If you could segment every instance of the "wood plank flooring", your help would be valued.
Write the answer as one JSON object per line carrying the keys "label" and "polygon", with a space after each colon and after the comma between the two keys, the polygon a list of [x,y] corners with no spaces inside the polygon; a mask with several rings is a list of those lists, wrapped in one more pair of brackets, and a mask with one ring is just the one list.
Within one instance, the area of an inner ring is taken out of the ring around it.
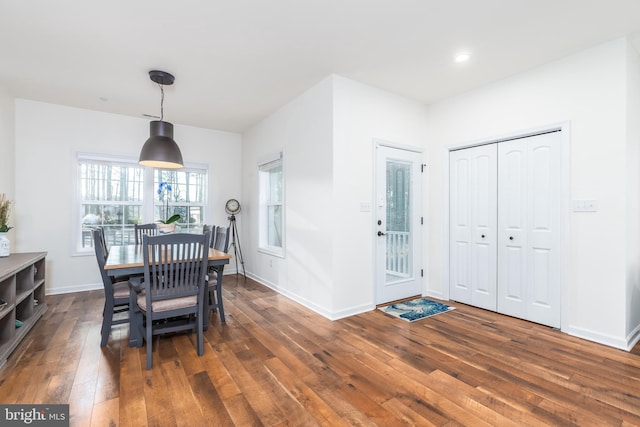
{"label": "wood plank flooring", "polygon": [[378,310],[332,322],[253,281],[225,275],[224,292],[227,323],[223,325],[215,315],[205,337],[205,355],[197,357],[194,334],[178,334],[154,340],[153,371],[145,370],[145,349],[128,348],[128,326],[114,326],[107,348],[99,346],[103,293],[96,291],[47,297],[48,311],[0,370],[0,403],[69,403],[72,426],[345,426],[349,425],[488,426],[640,426],[640,348],[625,352],[565,335],[556,330],[452,302],[457,310],[410,324],[388,316]]}

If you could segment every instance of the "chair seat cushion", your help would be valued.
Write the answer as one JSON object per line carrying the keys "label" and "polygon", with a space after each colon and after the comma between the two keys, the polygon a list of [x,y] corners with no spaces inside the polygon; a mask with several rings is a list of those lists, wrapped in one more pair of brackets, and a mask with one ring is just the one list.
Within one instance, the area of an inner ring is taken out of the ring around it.
{"label": "chair seat cushion", "polygon": [[128,298],[129,296],[129,286],[128,281],[121,281],[113,284],[114,296],[114,298]]}
{"label": "chair seat cushion", "polygon": [[[188,307],[197,306],[197,296],[193,295],[189,296],[164,300],[156,301],[152,303],[152,310],[155,312],[159,312],[173,310]],[[138,305],[142,311],[147,312],[147,305],[146,296],[143,292],[138,295],[137,300]]]}

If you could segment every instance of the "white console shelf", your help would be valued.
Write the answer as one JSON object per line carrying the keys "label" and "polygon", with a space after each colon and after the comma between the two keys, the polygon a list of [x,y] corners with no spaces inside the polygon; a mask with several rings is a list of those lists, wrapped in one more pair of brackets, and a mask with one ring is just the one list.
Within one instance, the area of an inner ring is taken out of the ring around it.
{"label": "white console shelf", "polygon": [[[0,258],[0,299],[8,303],[0,309],[0,366],[3,366],[10,355],[47,309],[45,302],[45,263],[46,251],[36,253],[15,253],[7,257]],[[22,326],[17,327],[17,320],[22,321]]]}

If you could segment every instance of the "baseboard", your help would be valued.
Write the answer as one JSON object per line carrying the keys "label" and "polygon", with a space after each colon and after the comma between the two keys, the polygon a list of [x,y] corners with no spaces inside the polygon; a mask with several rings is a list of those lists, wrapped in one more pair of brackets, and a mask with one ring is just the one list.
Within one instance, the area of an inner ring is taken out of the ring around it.
{"label": "baseboard", "polygon": [[334,312],[316,304],[294,293],[290,292],[263,278],[254,274],[247,272],[247,276],[280,294],[294,301],[332,321],[335,320],[373,310],[376,307],[372,304],[368,304],[356,307],[352,307],[338,312]]}
{"label": "baseboard", "polygon": [[596,332],[582,328],[573,326],[561,329],[563,332],[576,337],[584,339],[601,344],[627,351],[628,351],[633,347],[629,347],[630,341],[627,339],[623,339],[609,335]]}
{"label": "baseboard", "polygon": [[638,325],[627,337],[627,346],[626,350],[629,351],[640,341],[640,325]]}
{"label": "baseboard", "polygon": [[75,286],[60,288],[45,288],[45,295],[54,295],[71,293],[78,292],[90,291],[95,290],[99,290],[103,289],[103,283],[95,283],[91,284],[87,284]]}
{"label": "baseboard", "polygon": [[450,299],[446,298],[445,298],[443,293],[442,292],[438,292],[428,291],[424,293],[423,292],[423,297],[428,297],[435,298],[437,299],[446,301]]}

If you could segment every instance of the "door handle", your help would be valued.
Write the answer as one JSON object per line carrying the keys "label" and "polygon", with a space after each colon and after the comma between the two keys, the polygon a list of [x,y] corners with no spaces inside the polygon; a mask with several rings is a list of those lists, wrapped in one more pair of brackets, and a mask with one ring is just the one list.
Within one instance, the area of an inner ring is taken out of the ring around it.
{"label": "door handle", "polygon": [[510,235],[509,240],[513,241],[511,240],[514,240],[514,238],[515,237],[511,236]]}
{"label": "door handle", "polygon": [[484,240],[485,236],[484,233],[483,235],[482,233],[481,238],[483,238]]}
{"label": "door handle", "polygon": [[378,231],[377,234],[379,236],[384,236],[386,233],[381,232],[383,231]]}

